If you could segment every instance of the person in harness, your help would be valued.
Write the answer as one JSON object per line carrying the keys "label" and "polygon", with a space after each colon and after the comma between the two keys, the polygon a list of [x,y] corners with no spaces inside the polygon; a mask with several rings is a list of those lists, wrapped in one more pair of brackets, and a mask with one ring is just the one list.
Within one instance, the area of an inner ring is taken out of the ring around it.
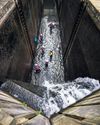
{"label": "person in harness", "polygon": [[52,61],[53,53],[53,51],[50,51],[49,53],[50,59],[50,63]]}
{"label": "person in harness", "polygon": [[37,47],[38,41],[38,37],[36,35],[34,38],[34,43]]}
{"label": "person in harness", "polygon": [[50,36],[52,33],[52,31],[54,27],[54,23],[50,23],[48,26],[50,27]]}
{"label": "person in harness", "polygon": [[36,64],[34,65],[35,73],[40,73],[41,71],[39,64]]}
{"label": "person in harness", "polygon": [[47,70],[48,66],[49,61],[47,60],[45,60],[45,67]]}
{"label": "person in harness", "polygon": [[39,39],[40,44],[43,44],[43,34],[40,34]]}
{"label": "person in harness", "polygon": [[43,57],[45,52],[45,49],[43,45],[41,48],[41,57]]}

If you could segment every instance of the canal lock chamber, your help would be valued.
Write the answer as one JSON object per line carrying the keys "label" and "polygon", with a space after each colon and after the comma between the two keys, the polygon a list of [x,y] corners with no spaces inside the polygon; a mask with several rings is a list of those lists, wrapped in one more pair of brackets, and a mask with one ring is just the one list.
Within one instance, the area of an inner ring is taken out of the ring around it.
{"label": "canal lock chamber", "polygon": [[[87,7],[87,3],[78,0],[74,2],[73,0],[72,1],[66,0],[68,1],[61,0],[63,1],[50,1],[55,4],[50,5],[49,1],[40,4],[44,5],[45,9],[44,13],[43,13],[45,17],[42,18],[42,13],[40,18],[39,19],[40,15],[37,16],[40,22],[41,18],[44,20],[43,25],[45,24],[45,27],[42,27],[39,32],[38,30],[34,32],[39,34],[42,32],[43,36],[45,39],[44,45],[47,53],[49,52],[49,48],[53,49],[54,47],[57,39],[60,35],[60,43],[58,38],[58,42],[60,46],[61,47],[58,46],[58,51],[63,55],[57,55],[57,59],[61,56],[60,60],[58,60],[58,63],[63,61],[64,69],[59,69],[59,73],[64,72],[64,74],[61,74],[56,83],[54,82],[57,77],[57,67],[59,67],[59,65],[54,64],[53,70],[51,72],[51,70],[45,72],[43,68],[43,73],[41,73],[39,77],[36,73],[35,75],[33,69],[33,77],[32,81],[28,84],[29,83],[23,83],[20,81],[28,81],[24,79],[27,77],[26,76],[24,71],[21,73],[22,77],[16,75],[12,72],[12,76],[10,71],[14,71],[13,67],[12,70],[8,70],[9,74],[6,75],[7,79],[13,79],[13,81],[11,80],[6,82],[1,86],[2,90],[6,91],[20,100],[25,102],[33,108],[42,111],[48,117],[49,117],[55,113],[59,112],[61,109],[65,108],[71,104],[72,104],[86,96],[100,87],[99,83],[100,75],[99,73],[100,69],[100,59],[99,61],[100,54],[99,39],[100,37],[99,30],[94,23],[90,15],[89,14]],[[41,44],[37,45],[38,51],[36,48],[36,56],[34,60],[29,53],[30,57],[30,61],[28,67],[30,67],[32,62],[32,60],[37,63],[37,56],[41,64],[45,65],[44,64],[43,59],[42,61],[38,55],[39,51],[40,53]],[[49,33],[48,21],[49,19],[49,23],[53,21],[57,23],[58,27],[56,27],[51,35]],[[20,57],[19,51],[22,53],[22,49],[21,49],[15,53],[19,56],[18,60],[18,62],[22,61],[22,67],[23,65],[22,56]],[[38,22],[37,27],[36,26],[36,20],[34,24],[36,28],[40,28],[42,24]],[[58,10],[56,14],[56,19],[54,16],[55,8]],[[59,82],[59,78],[64,76],[64,79]],[[48,43],[46,45],[47,39],[51,44],[51,48]],[[27,32],[23,31],[23,29],[19,29],[26,34],[26,38],[27,36]],[[30,44],[29,43],[27,49],[31,50]],[[27,61],[29,57],[24,56],[25,60]],[[20,65],[16,61],[13,65],[17,64],[20,67]],[[25,53],[22,54],[23,55],[28,54],[26,50],[25,49]],[[26,21],[26,23],[29,27],[30,23]],[[48,55],[46,55],[44,60],[48,58]],[[50,66],[52,70],[52,61],[50,65]],[[57,47],[57,45],[54,50],[53,50],[54,52]],[[55,63],[55,59],[54,58],[53,63]],[[11,62],[11,66],[9,67],[12,67],[12,60]],[[27,46],[22,42],[25,47]],[[20,68],[19,69],[18,67],[18,73],[20,70]],[[16,81],[14,80],[19,80],[20,82]],[[27,69],[26,66],[25,64],[25,69]],[[23,48],[22,44],[20,46]],[[49,74],[49,71],[50,71],[51,74]],[[56,33],[58,33],[58,37],[57,35]],[[52,39],[55,38],[56,36],[56,39]],[[49,76],[53,76],[52,80],[52,77]],[[37,5],[39,5],[38,2]],[[16,70],[15,73],[17,73]],[[55,5],[56,2],[56,7]],[[21,18],[23,17],[18,17]],[[45,28],[45,33],[44,31]],[[42,74],[44,73],[45,75]],[[51,82],[48,81],[50,80]]]}

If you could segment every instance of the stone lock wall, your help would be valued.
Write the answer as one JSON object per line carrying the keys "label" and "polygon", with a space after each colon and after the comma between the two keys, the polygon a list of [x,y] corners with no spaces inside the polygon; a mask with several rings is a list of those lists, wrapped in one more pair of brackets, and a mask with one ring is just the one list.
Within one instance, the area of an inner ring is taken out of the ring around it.
{"label": "stone lock wall", "polygon": [[[77,20],[81,5],[81,0],[74,0],[76,1],[70,0],[62,0],[59,13],[58,12],[61,27],[62,45],[63,53],[64,55],[69,41],[71,40],[74,42],[72,43],[74,43],[72,47],[69,55],[68,58],[65,58],[64,64],[65,70],[65,80],[72,80],[78,77],[91,77],[100,80],[100,42],[100,31],[96,24],[92,18],[93,12],[90,13],[89,10],[90,12],[89,8],[93,8],[92,5],[88,5],[88,0],[87,2],[87,6],[82,16],[82,18],[78,27],[78,31],[77,29],[75,33],[75,30],[73,29],[76,27],[74,27],[78,20]],[[72,35],[74,39],[72,40]],[[73,31],[74,32],[74,35],[73,36]],[[64,56],[66,57],[66,55]]]}
{"label": "stone lock wall", "polygon": [[[27,37],[27,36],[21,22],[21,20],[14,2],[12,2],[13,9],[10,5],[9,11],[10,9],[9,13],[8,10],[2,17],[0,21],[0,79],[1,81],[7,78],[14,79],[18,80],[25,81],[29,80],[29,75],[32,68],[32,62],[34,51],[35,45],[34,47],[33,40],[34,36],[37,35],[42,11],[42,5],[41,0],[29,0],[31,1],[26,0],[22,0],[23,9],[26,25],[28,30],[29,40],[28,42]],[[8,9],[7,7],[6,10]]]}

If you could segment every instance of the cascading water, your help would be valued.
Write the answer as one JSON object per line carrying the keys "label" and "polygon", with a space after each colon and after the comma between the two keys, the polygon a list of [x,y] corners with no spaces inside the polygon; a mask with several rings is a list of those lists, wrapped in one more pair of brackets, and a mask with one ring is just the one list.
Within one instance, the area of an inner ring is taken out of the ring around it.
{"label": "cascading water", "polygon": [[[84,78],[78,78],[71,82],[64,83],[64,71],[62,55],[61,42],[60,35],[59,24],[57,20],[58,19],[54,17],[44,16],[41,23],[40,34],[42,33],[43,35],[43,43],[38,44],[37,49],[37,55],[35,61],[35,63],[37,63],[40,65],[41,71],[39,74],[35,74],[33,70],[33,78],[34,80],[34,75],[36,79],[35,84],[40,86],[44,86],[47,88],[47,92],[45,94],[44,99],[43,106],[41,106],[41,110],[49,117],[53,114],[58,112],[62,109],[65,108],[79,100],[88,95],[92,92],[100,88],[100,86],[99,81],[95,80],[96,79]],[[50,58],[49,53],[51,51],[53,51],[53,58],[51,62],[49,61],[48,68],[45,68],[45,60],[49,60]],[[55,27],[52,29],[52,33],[50,33],[50,26],[49,28],[50,23],[54,23]],[[43,57],[41,57],[41,47],[44,46],[45,51]],[[52,21],[49,20],[53,19],[52,20]],[[45,102],[45,106],[44,104]]]}
{"label": "cascading water", "polygon": [[[54,25],[55,23],[55,28],[53,30],[51,35],[50,36],[50,31],[49,24],[52,22],[48,21],[49,17],[47,17],[47,16],[43,18],[41,23],[40,34],[42,33],[43,35],[43,44],[38,44],[37,49],[37,55],[35,61],[35,63],[38,63],[40,65],[41,69],[41,73],[37,75],[38,74],[34,74],[34,70],[33,72],[33,76],[37,79],[36,80],[35,84],[41,86],[45,84],[45,81],[49,81],[50,85],[52,82],[53,84],[58,83],[64,83],[64,70],[62,57],[61,42],[60,35],[59,26],[57,21],[53,21]],[[46,70],[45,65],[45,60],[50,60],[49,52],[52,51],[53,51],[53,58],[51,62],[49,61],[48,67]],[[44,46],[44,50],[45,52],[43,57],[41,57],[41,47]],[[56,19],[54,18],[54,20],[58,20]],[[33,82],[34,81],[34,77],[33,78]]]}
{"label": "cascading water", "polygon": [[[59,24],[56,17],[50,17],[46,16],[45,18],[44,16],[41,23],[40,34],[42,33],[43,35],[43,43],[39,43],[37,47],[37,55],[34,62],[40,65],[41,72],[39,73],[35,73],[34,67],[33,69],[32,78],[32,82],[29,84],[31,85],[24,84],[22,87],[18,85],[13,82],[9,81],[5,82],[1,87],[1,89],[9,93],[22,101],[26,102],[28,104],[33,108],[40,110],[48,117],[49,117],[55,113],[59,112],[60,110],[65,108],[79,100],[86,96],[90,94],[94,91],[98,89],[100,89],[100,85],[98,80],[88,78],[78,78],[70,82],[69,80],[66,84],[64,81],[64,71],[62,55],[61,42],[60,35]],[[54,23],[54,27],[51,32],[49,27],[51,22]],[[50,56],[49,54],[51,50],[53,53],[53,57],[51,61],[50,60]],[[48,65],[48,67],[45,67],[45,60],[49,60]],[[41,54],[41,48],[44,47],[44,55]],[[34,84],[34,80],[35,78],[35,82]]]}

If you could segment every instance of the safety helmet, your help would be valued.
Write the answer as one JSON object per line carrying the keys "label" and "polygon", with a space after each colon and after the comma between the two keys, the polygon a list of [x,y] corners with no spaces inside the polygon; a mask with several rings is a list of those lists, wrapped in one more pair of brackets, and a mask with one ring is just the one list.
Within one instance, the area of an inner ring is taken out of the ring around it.
{"label": "safety helmet", "polygon": [[48,61],[50,60],[45,60],[46,63],[50,62]]}
{"label": "safety helmet", "polygon": [[35,67],[39,65],[37,64],[34,65]]}
{"label": "safety helmet", "polygon": [[54,25],[54,22],[51,24]]}
{"label": "safety helmet", "polygon": [[40,35],[41,36],[43,36],[42,32]]}
{"label": "safety helmet", "polygon": [[42,48],[45,48],[43,45]]}

